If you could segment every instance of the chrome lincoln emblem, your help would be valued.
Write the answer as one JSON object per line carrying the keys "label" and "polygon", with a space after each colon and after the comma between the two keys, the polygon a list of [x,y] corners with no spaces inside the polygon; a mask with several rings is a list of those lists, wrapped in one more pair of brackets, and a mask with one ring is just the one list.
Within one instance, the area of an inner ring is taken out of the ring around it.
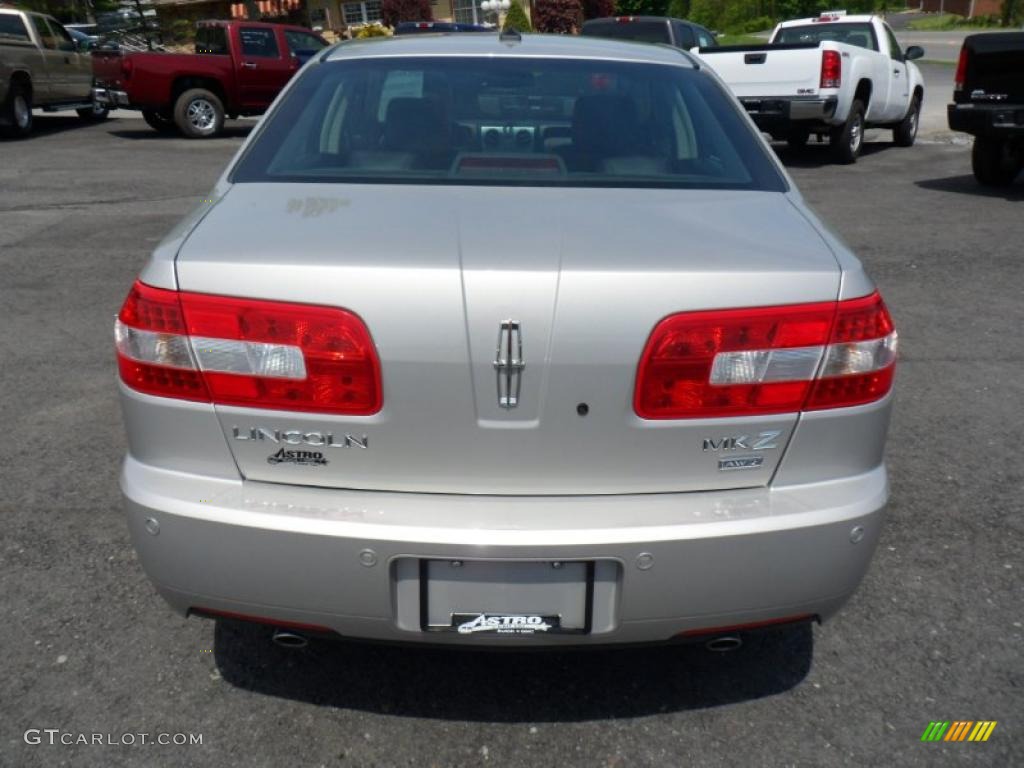
{"label": "chrome lincoln emblem", "polygon": [[518,321],[509,319],[501,322],[497,343],[496,357],[493,364],[497,374],[497,393],[499,406],[506,409],[517,408],[521,385],[521,378],[525,363],[523,359],[521,325]]}

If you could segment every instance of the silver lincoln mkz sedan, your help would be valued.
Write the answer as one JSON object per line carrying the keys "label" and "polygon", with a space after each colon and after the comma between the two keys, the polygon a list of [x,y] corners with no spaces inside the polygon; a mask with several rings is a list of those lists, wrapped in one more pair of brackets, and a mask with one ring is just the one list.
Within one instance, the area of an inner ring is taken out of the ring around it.
{"label": "silver lincoln mkz sedan", "polygon": [[346,43],[328,50],[305,67],[245,143],[206,202],[161,242],[132,288],[115,324],[121,390],[129,447],[121,478],[134,545],[155,587],[179,612],[262,621],[296,643],[307,633],[466,645],[588,645],[723,636],[749,627],[827,619],[849,598],[866,572],[882,523],[888,487],[882,452],[890,411],[897,338],[890,315],[860,263],[810,211],[750,121],[714,74],[685,51],[598,39],[463,35]]}

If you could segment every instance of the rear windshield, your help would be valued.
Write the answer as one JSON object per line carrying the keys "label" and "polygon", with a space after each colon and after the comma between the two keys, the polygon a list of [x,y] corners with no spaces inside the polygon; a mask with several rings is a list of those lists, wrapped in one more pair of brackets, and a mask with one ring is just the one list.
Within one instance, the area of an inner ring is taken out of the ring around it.
{"label": "rear windshield", "polygon": [[264,124],[233,172],[234,182],[315,182],[720,188],[782,191],[787,187],[758,137],[722,88],[706,74],[681,67],[592,60],[456,57],[385,57],[327,63],[307,68]]}
{"label": "rear windshield", "polygon": [[871,23],[844,23],[820,22],[802,26],[784,27],[773,42],[789,44],[794,43],[817,43],[823,41],[833,41],[878,51],[878,45]]}
{"label": "rear windshield", "polygon": [[590,24],[583,24],[582,35],[588,36],[653,43],[671,44],[668,25],[665,21],[643,21],[621,22],[616,21]]}

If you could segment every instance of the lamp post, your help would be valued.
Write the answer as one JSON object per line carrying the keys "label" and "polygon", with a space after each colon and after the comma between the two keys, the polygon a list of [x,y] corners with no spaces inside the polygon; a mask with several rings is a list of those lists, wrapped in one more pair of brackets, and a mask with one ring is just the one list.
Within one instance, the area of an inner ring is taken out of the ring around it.
{"label": "lamp post", "polygon": [[501,13],[508,10],[511,4],[509,0],[483,0],[480,5],[481,10],[487,13],[494,12],[497,24],[500,26],[501,22]]}

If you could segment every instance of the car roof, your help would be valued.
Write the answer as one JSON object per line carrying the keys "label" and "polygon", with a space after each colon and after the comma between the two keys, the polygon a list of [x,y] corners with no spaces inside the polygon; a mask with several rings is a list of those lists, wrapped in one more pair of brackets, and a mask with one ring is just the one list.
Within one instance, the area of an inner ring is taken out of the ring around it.
{"label": "car roof", "polygon": [[678,49],[665,45],[642,44],[596,37],[531,34],[522,34],[520,40],[511,40],[504,36],[494,35],[440,34],[421,34],[382,38],[372,38],[342,42],[327,50],[321,57],[321,61],[341,61],[345,59],[432,56],[476,56],[517,58],[522,57],[583,59],[599,59],[668,65],[697,68],[696,61]]}
{"label": "car roof", "polygon": [[623,23],[618,20],[627,18],[634,22],[658,22],[662,23],[673,22],[692,27],[702,27],[698,24],[689,20],[675,17],[644,15],[618,14],[620,15],[590,19],[583,22],[583,26],[591,26],[607,24],[614,24]]}

